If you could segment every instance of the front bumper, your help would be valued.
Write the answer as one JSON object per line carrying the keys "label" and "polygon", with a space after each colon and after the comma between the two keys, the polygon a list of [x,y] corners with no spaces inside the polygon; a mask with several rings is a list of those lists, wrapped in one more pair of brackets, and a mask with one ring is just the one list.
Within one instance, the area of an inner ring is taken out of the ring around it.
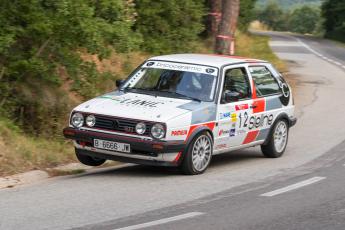
{"label": "front bumper", "polygon": [[[64,136],[75,141],[76,151],[78,151],[82,154],[97,156],[106,159],[118,160],[125,162],[145,164],[150,164],[147,162],[155,162],[155,165],[164,165],[167,161],[172,162],[176,165],[177,161],[179,160],[174,158],[186,149],[186,145],[184,141],[169,141],[149,140],[126,136],[105,133],[94,131],[83,130],[70,127],[66,127],[63,131]],[[99,139],[130,144],[132,152],[128,153],[117,152],[99,149],[93,147],[94,139]],[[169,157],[163,156],[165,155],[170,155]]]}
{"label": "front bumper", "polygon": [[295,117],[291,117],[293,118],[289,118],[289,125],[290,127],[294,126],[297,122],[297,118]]}

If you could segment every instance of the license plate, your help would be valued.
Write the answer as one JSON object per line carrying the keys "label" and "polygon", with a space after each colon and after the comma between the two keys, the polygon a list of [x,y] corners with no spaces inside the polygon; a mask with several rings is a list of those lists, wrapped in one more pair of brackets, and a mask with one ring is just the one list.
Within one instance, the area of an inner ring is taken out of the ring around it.
{"label": "license plate", "polygon": [[97,139],[94,139],[94,147],[97,148],[109,150],[115,151],[122,152],[130,153],[130,144],[121,143],[117,142],[110,141]]}

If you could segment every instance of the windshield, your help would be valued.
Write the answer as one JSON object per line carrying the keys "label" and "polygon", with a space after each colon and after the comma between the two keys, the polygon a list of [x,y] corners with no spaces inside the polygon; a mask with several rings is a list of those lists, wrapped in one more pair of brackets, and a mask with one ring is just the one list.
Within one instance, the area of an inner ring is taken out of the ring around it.
{"label": "windshield", "polygon": [[175,63],[159,62],[147,62],[140,69],[136,71],[126,83],[122,89],[125,90],[132,90],[140,93],[153,94],[159,96],[175,97],[180,98],[202,101],[213,101],[217,77],[217,70],[216,68]]}

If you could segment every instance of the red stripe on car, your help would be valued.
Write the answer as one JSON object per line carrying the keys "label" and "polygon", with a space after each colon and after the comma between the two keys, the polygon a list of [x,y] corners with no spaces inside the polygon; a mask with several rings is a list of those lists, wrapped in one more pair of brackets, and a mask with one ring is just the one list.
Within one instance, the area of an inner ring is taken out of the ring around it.
{"label": "red stripe on car", "polygon": [[248,133],[245,139],[242,144],[247,144],[252,142],[255,141],[256,138],[259,132],[259,130],[254,130],[256,131],[252,131],[248,132]]}
{"label": "red stripe on car", "polygon": [[254,99],[253,102],[252,107],[253,105],[253,111],[254,115],[256,113],[264,112],[265,110],[266,102],[265,98],[257,98],[259,99]]}
{"label": "red stripe on car", "polygon": [[196,129],[200,127],[204,126],[208,127],[212,132],[215,126],[215,122],[208,122],[210,123],[199,124],[190,126],[190,128],[187,135],[186,139],[187,141],[190,136],[194,131]]}

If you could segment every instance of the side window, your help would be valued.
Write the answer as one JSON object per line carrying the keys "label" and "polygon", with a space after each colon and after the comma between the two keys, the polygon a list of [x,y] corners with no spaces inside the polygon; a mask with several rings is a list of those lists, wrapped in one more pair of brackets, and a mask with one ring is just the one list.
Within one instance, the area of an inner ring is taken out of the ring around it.
{"label": "side window", "polygon": [[221,103],[226,103],[230,102],[228,98],[227,100],[227,95],[233,95],[231,101],[235,101],[242,100],[250,98],[250,85],[248,80],[248,76],[245,67],[240,67],[242,68],[236,68],[227,70],[225,73],[224,83],[221,101]]}
{"label": "side window", "polygon": [[281,93],[278,83],[271,73],[266,67],[262,66],[256,66],[254,67],[249,67],[249,70],[252,76],[256,89],[257,96],[267,96],[269,95]]}

